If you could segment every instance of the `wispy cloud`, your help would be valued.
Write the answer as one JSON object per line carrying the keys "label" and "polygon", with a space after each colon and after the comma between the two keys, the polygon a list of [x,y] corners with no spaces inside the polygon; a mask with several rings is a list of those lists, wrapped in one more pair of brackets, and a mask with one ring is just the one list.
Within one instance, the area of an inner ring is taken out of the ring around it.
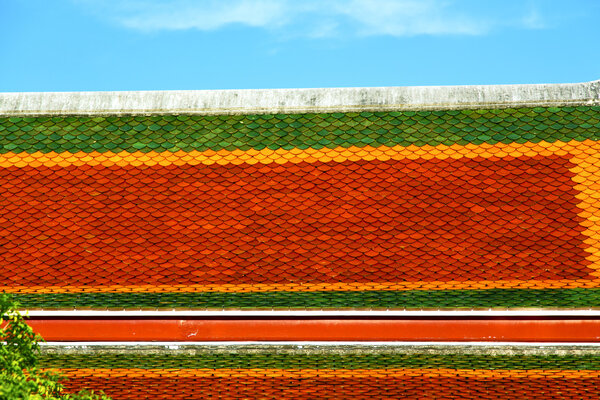
{"label": "wispy cloud", "polygon": [[524,16],[521,21],[523,26],[529,29],[543,29],[547,27],[547,24],[542,17],[537,9],[533,8]]}
{"label": "wispy cloud", "polygon": [[399,36],[453,34],[481,34],[486,32],[491,23],[465,14],[452,8],[450,2],[435,0],[404,0],[400,1],[394,0],[353,0],[344,2],[336,2],[336,12],[347,17],[357,27],[357,32],[368,35],[384,35]]}
{"label": "wispy cloud", "polygon": [[[462,2],[447,0],[162,0],[73,0],[80,4],[89,7],[125,27],[141,31],[182,30],[194,29],[206,31],[219,29],[235,24],[275,31],[289,35],[316,37],[334,37],[339,35],[362,36],[384,35],[393,36],[437,35],[479,35],[507,22],[492,15],[484,16],[470,12],[469,7],[458,7]],[[527,28],[539,28],[543,23],[541,15],[524,13],[520,16],[515,16],[513,22]]]}
{"label": "wispy cloud", "polygon": [[183,30],[187,29],[214,30],[232,24],[240,24],[255,27],[277,27],[286,23],[288,12],[284,2],[273,0],[252,0],[218,1],[192,1],[186,0],[164,1],[159,2],[148,0],[132,2],[120,2],[121,6],[117,5],[115,19],[126,27],[141,30]]}

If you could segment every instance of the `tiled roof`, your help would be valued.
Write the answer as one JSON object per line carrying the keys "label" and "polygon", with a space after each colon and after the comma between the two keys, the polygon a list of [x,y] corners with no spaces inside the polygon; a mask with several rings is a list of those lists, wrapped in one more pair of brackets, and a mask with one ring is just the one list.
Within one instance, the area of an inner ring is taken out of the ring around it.
{"label": "tiled roof", "polygon": [[451,308],[528,307],[579,308],[600,307],[600,172],[600,105],[593,99],[572,104],[567,99],[528,107],[447,105],[433,109],[381,106],[385,111],[297,113],[204,113],[177,111],[81,114],[3,112],[0,122],[0,237],[1,289],[15,294],[25,307],[52,309],[89,308]]}
{"label": "tiled roof", "polygon": [[104,391],[116,400],[145,398],[162,399],[218,398],[229,399],[406,399],[443,398],[456,399],[598,399],[600,355],[593,349],[574,346],[562,347],[506,347],[494,349],[465,346],[434,346],[417,348],[396,346],[303,346],[186,346],[176,349],[167,349],[157,346],[137,347],[133,346],[67,349],[63,348],[45,348],[41,365],[46,368],[57,368],[69,378],[66,384],[69,389],[89,388]]}

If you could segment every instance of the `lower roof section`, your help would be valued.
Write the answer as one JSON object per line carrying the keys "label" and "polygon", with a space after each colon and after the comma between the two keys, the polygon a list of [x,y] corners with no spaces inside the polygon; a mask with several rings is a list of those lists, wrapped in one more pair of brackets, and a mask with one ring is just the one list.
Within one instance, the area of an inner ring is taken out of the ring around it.
{"label": "lower roof section", "polygon": [[145,369],[168,368],[188,369],[221,368],[350,369],[385,367],[390,368],[458,368],[533,369],[600,369],[600,355],[595,346],[575,344],[556,344],[548,345],[532,343],[519,344],[504,343],[500,345],[489,344],[485,345],[468,343],[414,345],[410,343],[397,344],[390,342],[380,342],[376,344],[314,344],[308,343],[286,344],[212,344],[197,345],[172,343],[166,344],[142,344],[137,342],[129,344],[74,344],[66,346],[58,344],[46,344],[41,347],[41,364],[43,368],[66,368],[70,365],[74,368],[138,368]]}
{"label": "lower roof section", "polygon": [[299,346],[251,345],[229,346],[133,346],[43,346],[41,368],[57,370],[68,378],[66,385],[70,391],[85,388],[104,391],[114,399],[153,398],[185,399],[208,398],[235,399],[250,398],[273,399],[396,399],[450,398],[461,399],[597,399],[600,394],[600,353],[594,348],[578,346],[504,346],[500,347],[456,346]]}

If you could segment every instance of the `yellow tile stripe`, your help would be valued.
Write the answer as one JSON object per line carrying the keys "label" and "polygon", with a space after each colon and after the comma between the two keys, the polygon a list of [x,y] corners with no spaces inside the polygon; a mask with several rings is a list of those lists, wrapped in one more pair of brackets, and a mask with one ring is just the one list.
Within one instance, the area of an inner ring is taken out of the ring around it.
{"label": "yellow tile stripe", "polygon": [[573,180],[576,184],[574,188],[580,192],[576,196],[580,201],[578,207],[582,210],[578,215],[586,220],[580,223],[587,229],[582,233],[588,237],[583,242],[588,245],[586,251],[590,254],[587,258],[591,263],[588,267],[595,271],[590,274],[600,278],[600,152],[598,146],[591,146],[584,151],[577,152],[572,156],[571,161],[577,165],[570,170],[575,173]]}
{"label": "yellow tile stripe", "polygon": [[600,370],[512,370],[454,369],[356,369],[352,370],[346,369],[207,369],[176,369],[100,368],[96,369],[88,368],[75,369],[60,369],[59,372],[71,378],[90,376],[106,378],[126,377],[131,378],[280,378],[350,378],[373,377],[380,378],[411,377],[446,378],[466,377],[490,379],[515,378],[540,379],[556,378],[563,379],[600,378]]}
{"label": "yellow tile stripe", "polygon": [[184,152],[124,152],[58,153],[54,152],[46,153],[8,153],[0,155],[0,167],[23,166],[39,167],[95,165],[112,166],[130,166],[221,164],[254,164],[314,162],[374,160],[386,161],[392,159],[432,159],[490,157],[553,155],[565,155],[577,150],[594,153],[598,151],[600,144],[591,140],[581,142],[574,141],[550,143],[546,142],[521,144],[516,143],[506,144],[481,144],[424,146],[420,147],[413,145],[409,146],[377,147],[373,146],[326,149],[253,150],[215,151],[211,150]]}
{"label": "yellow tile stripe", "polygon": [[461,281],[403,282],[335,283],[299,284],[295,283],[285,284],[233,284],[211,285],[126,285],[70,286],[0,286],[0,290],[9,293],[132,293],[138,292],[151,293],[166,293],[173,292],[188,293],[211,292],[232,292],[241,293],[282,291],[291,292],[344,291],[419,290],[445,290],[492,289],[548,289],[595,288],[600,287],[600,279],[593,280],[548,280],[544,281],[532,280],[528,281],[516,280],[481,281]]}

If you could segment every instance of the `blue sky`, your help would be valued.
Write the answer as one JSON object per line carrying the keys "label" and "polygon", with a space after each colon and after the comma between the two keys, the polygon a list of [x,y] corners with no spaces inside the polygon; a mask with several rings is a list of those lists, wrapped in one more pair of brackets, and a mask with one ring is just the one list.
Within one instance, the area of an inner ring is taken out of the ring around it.
{"label": "blue sky", "polygon": [[577,82],[600,79],[600,0],[211,0],[0,0],[0,92],[40,91],[143,90],[388,86]]}

